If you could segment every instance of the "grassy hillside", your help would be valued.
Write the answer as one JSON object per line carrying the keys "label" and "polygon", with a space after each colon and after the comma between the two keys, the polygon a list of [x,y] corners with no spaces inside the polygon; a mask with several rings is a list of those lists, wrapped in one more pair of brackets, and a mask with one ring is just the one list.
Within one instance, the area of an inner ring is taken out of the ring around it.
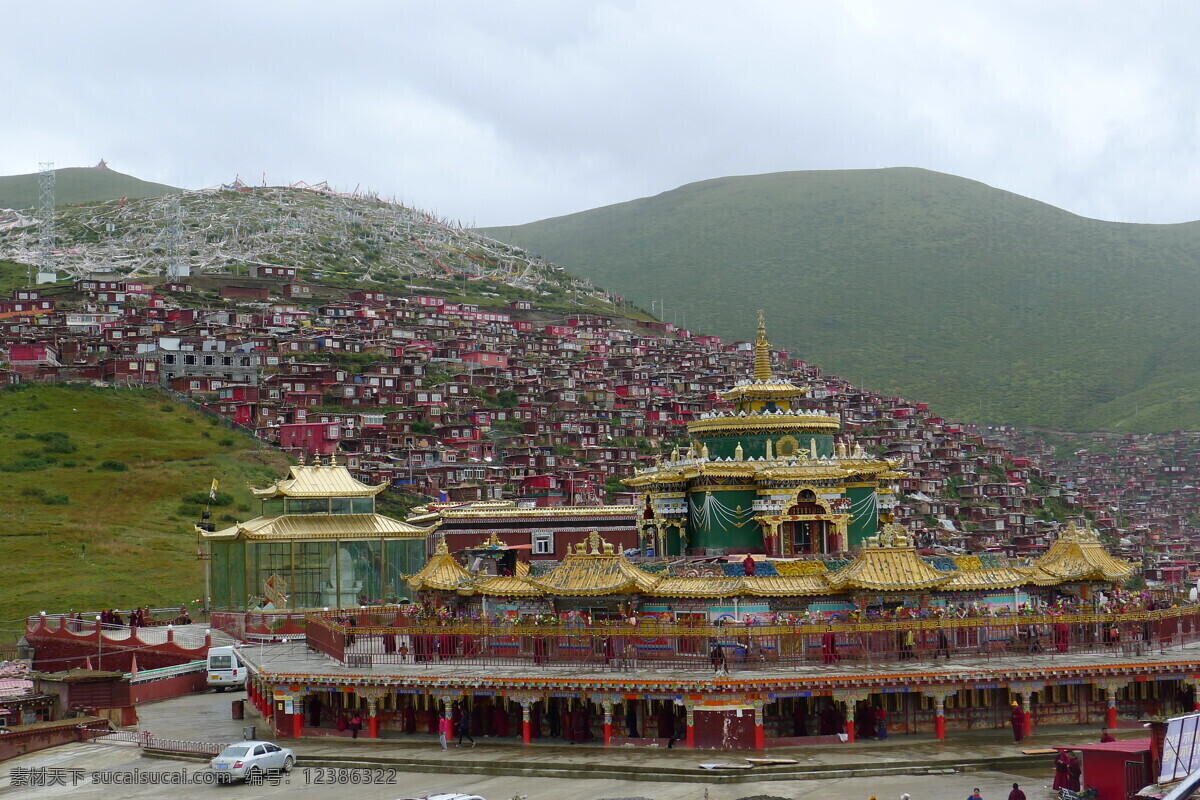
{"label": "grassy hillside", "polygon": [[20,619],[31,613],[134,605],[173,606],[202,597],[204,584],[203,562],[197,561],[194,527],[201,509],[185,495],[206,492],[215,477],[229,504],[212,510],[218,524],[251,518],[259,513],[246,488],[249,482],[262,486],[281,475],[287,464],[279,453],[258,450],[253,439],[212,424],[211,420],[152,391],[28,386],[0,391],[0,561],[6,569],[5,591],[0,594],[0,643],[20,636]]}
{"label": "grassy hillside", "polygon": [[1035,201],[954,176],[906,169],[781,173],[704,181],[648,198],[516,227],[488,229],[487,234],[525,247],[643,306],[662,299],[668,320],[681,310],[689,327],[736,338],[752,337],[756,309],[765,308],[773,344],[867,386],[931,402],[939,411],[960,419],[1087,429],[1150,431],[1200,427],[1200,318],[1197,314],[1200,223],[1138,226],[1085,219]]}
{"label": "grassy hillside", "polygon": [[[62,206],[113,200],[118,200],[123,197],[138,198],[158,197],[180,191],[176,188],[161,184],[146,181],[106,168],[65,168],[56,170],[56,205]],[[27,209],[37,208],[40,203],[39,177],[37,173],[11,176],[0,176],[0,208]]]}

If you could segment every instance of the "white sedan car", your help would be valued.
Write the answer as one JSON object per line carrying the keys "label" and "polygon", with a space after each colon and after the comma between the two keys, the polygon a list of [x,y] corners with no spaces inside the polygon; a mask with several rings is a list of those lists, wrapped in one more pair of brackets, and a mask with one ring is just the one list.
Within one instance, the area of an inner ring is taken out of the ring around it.
{"label": "white sedan car", "polygon": [[217,772],[218,781],[225,782],[256,777],[261,778],[271,770],[285,773],[290,772],[296,760],[293,751],[266,741],[244,741],[226,747],[221,753],[211,760],[210,767]]}

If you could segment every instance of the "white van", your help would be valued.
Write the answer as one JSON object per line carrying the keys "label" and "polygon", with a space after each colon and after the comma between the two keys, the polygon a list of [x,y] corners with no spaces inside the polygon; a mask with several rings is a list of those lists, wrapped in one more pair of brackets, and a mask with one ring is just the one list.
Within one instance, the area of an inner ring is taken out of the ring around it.
{"label": "white van", "polygon": [[234,648],[229,646],[209,648],[207,659],[207,685],[222,693],[227,687],[243,688],[248,677],[248,670],[239,660]]}

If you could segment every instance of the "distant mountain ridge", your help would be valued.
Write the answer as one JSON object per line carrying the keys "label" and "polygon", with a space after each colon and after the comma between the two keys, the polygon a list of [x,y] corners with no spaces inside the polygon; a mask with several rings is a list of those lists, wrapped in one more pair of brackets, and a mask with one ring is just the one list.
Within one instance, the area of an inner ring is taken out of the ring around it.
{"label": "distant mountain ridge", "polygon": [[914,168],[781,173],[722,178],[695,183],[651,197],[517,226],[484,229],[490,236],[522,246],[645,307],[661,299],[669,321],[681,310],[690,328],[736,338],[751,338],[755,308],[766,309],[773,343],[853,381],[931,402],[938,411],[958,419],[1091,430],[1159,431],[1200,427],[1200,223],[1141,225],[1096,221],[968,179]]}
{"label": "distant mountain ridge", "polygon": [[[92,167],[64,168],[55,170],[56,186],[56,206],[62,206],[116,200],[125,197],[136,199],[162,196],[180,191],[177,187],[145,181],[101,166]],[[0,208],[23,209],[35,209],[40,203],[39,173],[21,175],[0,176]]]}

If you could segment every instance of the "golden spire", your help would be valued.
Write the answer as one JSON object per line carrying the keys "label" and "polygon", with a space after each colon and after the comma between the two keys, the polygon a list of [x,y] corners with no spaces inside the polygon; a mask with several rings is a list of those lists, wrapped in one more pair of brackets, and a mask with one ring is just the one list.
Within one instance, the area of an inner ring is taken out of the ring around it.
{"label": "golden spire", "polygon": [[758,310],[758,328],[757,335],[754,345],[754,377],[757,382],[770,382],[772,377],[770,363],[770,346],[766,336],[764,311]]}

